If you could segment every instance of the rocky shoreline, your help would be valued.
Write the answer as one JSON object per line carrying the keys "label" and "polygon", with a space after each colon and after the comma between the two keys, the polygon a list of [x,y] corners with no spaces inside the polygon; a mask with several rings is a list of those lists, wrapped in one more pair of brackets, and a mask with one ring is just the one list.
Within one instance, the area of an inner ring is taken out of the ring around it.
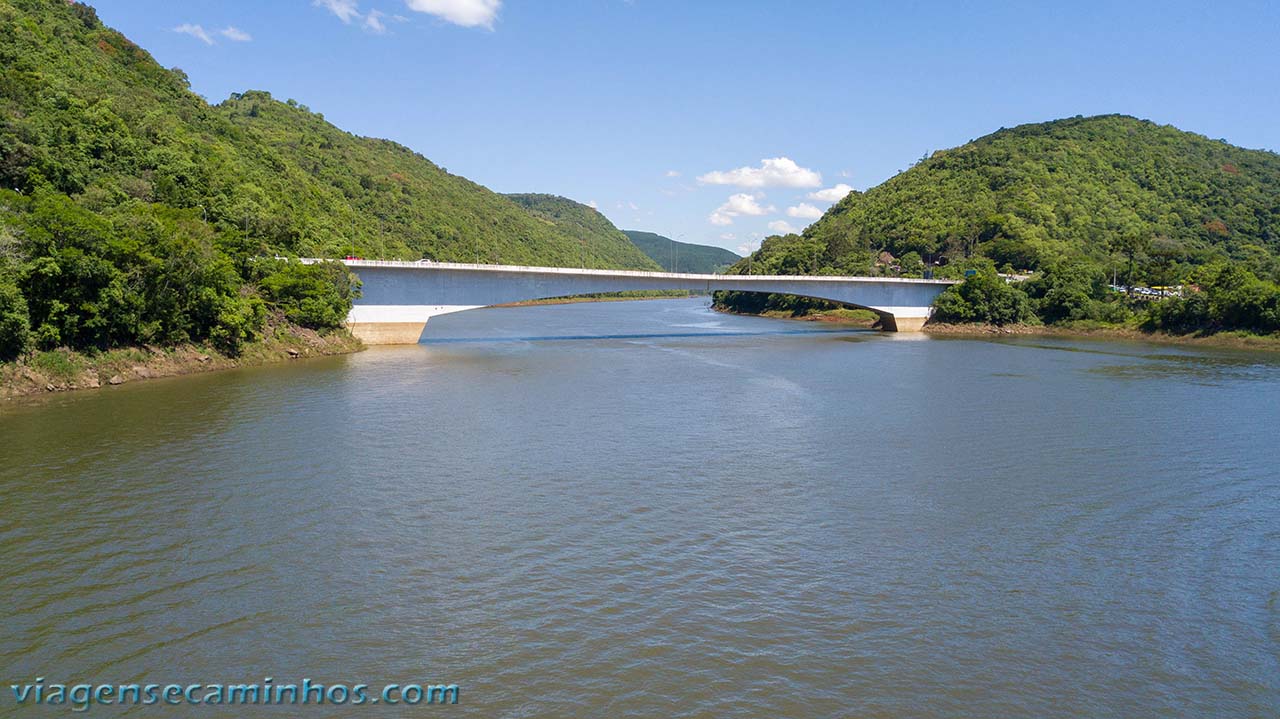
{"label": "rocky shoreline", "polygon": [[[1239,332],[1222,332],[1210,334],[1175,335],[1163,332],[1150,332],[1130,327],[1068,327],[1020,324],[1010,325],[929,323],[922,328],[922,332],[937,337],[967,337],[1038,336],[1067,338],[1123,340],[1196,347],[1280,351],[1280,336],[1262,336]],[[761,316],[805,322],[816,322],[845,325],[852,327],[871,328],[875,322],[873,314],[866,311],[854,310],[832,310],[812,312],[806,315],[794,316],[784,312],[768,312],[758,315],[739,313],[720,307],[713,307],[716,311],[747,316]]]}
{"label": "rocky shoreline", "polygon": [[1038,336],[1124,340],[1198,347],[1280,351],[1280,336],[1263,336],[1234,332],[1224,332],[1202,335],[1177,335],[1161,332],[1150,332],[1128,327],[1060,327],[1037,325],[1019,325],[959,324],[931,323],[925,325],[922,331],[930,335],[962,337]]}
{"label": "rocky shoreline", "polygon": [[364,345],[344,330],[325,334],[292,325],[283,324],[270,328],[268,337],[250,344],[238,356],[232,357],[205,346],[191,344],[163,348],[150,346],[123,348],[92,354],[61,350],[39,353],[13,363],[0,363],[0,408],[7,402],[16,399],[69,391],[106,388],[155,378],[179,376],[235,368],[255,366],[304,358],[352,353],[364,349]]}

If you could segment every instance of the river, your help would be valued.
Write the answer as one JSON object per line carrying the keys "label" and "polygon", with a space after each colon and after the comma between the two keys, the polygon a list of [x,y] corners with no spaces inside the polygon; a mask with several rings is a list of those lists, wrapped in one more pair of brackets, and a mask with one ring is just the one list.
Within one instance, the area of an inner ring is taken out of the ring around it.
{"label": "river", "polygon": [[[712,313],[702,298],[477,310],[433,319],[421,345],[69,394],[0,412],[0,583],[5,613],[0,645],[2,682],[240,682],[453,683],[461,687],[458,706],[411,711],[464,716],[1254,717],[1280,714],[1280,355],[1092,340],[927,338]],[[400,715],[380,707],[309,708],[303,715]],[[245,716],[253,711],[178,707],[174,715]],[[34,715],[5,688],[0,713]]]}

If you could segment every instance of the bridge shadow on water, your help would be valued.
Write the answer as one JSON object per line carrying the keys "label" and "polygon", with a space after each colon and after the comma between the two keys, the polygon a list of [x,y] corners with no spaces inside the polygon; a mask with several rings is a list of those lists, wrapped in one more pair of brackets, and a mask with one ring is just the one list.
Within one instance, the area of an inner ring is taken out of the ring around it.
{"label": "bridge shadow on water", "polygon": [[448,344],[518,342],[581,341],[585,340],[698,338],[715,337],[746,337],[802,335],[817,335],[838,336],[844,339],[857,339],[881,335],[878,331],[862,329],[816,329],[805,329],[761,331],[669,332],[598,334],[539,335],[506,337],[425,337],[418,343],[425,345]]}

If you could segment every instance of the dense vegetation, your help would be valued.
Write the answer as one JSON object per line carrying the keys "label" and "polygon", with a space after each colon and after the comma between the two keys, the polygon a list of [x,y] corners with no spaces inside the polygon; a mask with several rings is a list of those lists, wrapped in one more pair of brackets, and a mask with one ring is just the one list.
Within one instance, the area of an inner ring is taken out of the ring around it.
{"label": "dense vegetation", "polygon": [[[273,256],[370,257],[577,265],[584,254],[583,239],[531,214],[507,198],[445,171],[400,144],[345,134],[295,102],[278,102],[262,91],[237,94],[216,107],[189,91],[184,72],[159,66],[148,53],[100,22],[91,6],[64,0],[0,0],[0,358],[13,358],[32,348],[103,349],[124,344],[210,341],[233,354],[274,316],[315,328],[335,327],[345,315],[355,290],[350,275],[338,267],[308,267],[271,260]],[[586,262],[595,266],[653,266],[620,235],[602,243],[586,237]]]}
{"label": "dense vegetation", "polygon": [[210,227],[190,212],[152,203],[129,203],[98,214],[64,195],[39,187],[31,195],[0,189],[0,360],[11,360],[33,348],[107,349],[115,346],[144,343],[167,344],[209,341],[228,354],[237,354],[245,343],[257,339],[270,312],[279,312],[298,325],[322,330],[340,327],[357,289],[353,277],[340,264],[307,265],[268,258],[236,262]]}
{"label": "dense vegetation", "polygon": [[1136,301],[1110,288],[1101,272],[1085,263],[1053,266],[1024,283],[1007,283],[989,266],[943,293],[935,303],[935,320],[945,322],[979,322],[999,325],[1019,323],[1070,325],[1084,323],[1089,326],[1127,324],[1179,334],[1240,330],[1258,334],[1280,333],[1280,285],[1259,279],[1238,263],[1222,262],[1199,267],[1193,274],[1195,290],[1157,301]]}
{"label": "dense vegetation", "polygon": [[[936,317],[950,321],[1128,322],[1177,331],[1231,329],[1270,332],[1276,329],[1260,308],[1280,275],[1280,155],[1234,147],[1225,142],[1128,117],[1113,115],[1063,120],[1004,129],[955,149],[936,152],[906,171],[864,193],[851,193],[801,234],[768,238],[757,253],[733,266],[733,272],[921,275],[927,270],[940,277],[961,277],[966,269],[980,270],[972,280],[941,298]],[[1184,299],[1142,303],[1108,285],[1185,286]],[[746,311],[810,306],[794,298],[726,296],[720,300],[731,308]],[[992,285],[995,269],[1034,272],[1032,281],[1010,287]],[[1254,309],[1235,311],[1220,306],[1247,296]],[[1248,291],[1223,289],[1218,278]],[[1207,297],[1219,292],[1216,305]]]}
{"label": "dense vegetation", "polygon": [[580,255],[563,264],[586,267],[607,267],[646,270],[653,270],[659,268],[633,245],[622,232],[597,210],[589,206],[557,195],[532,193],[506,195],[514,202],[536,218],[560,230],[563,234],[576,240]]}
{"label": "dense vegetation", "polygon": [[669,272],[709,274],[722,272],[741,258],[731,251],[718,247],[680,242],[655,233],[633,230],[622,231],[639,249]]}

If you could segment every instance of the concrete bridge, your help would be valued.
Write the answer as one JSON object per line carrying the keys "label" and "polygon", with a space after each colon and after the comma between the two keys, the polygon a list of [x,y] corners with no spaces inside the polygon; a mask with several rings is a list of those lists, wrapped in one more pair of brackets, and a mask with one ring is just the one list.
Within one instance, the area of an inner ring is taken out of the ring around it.
{"label": "concrete bridge", "polygon": [[[565,296],[640,290],[685,290],[703,292],[726,290],[788,294],[824,300],[874,311],[881,319],[882,328],[889,331],[918,331],[930,315],[932,301],[954,281],[873,277],[722,275],[447,263],[364,260],[343,260],[363,283],[363,296],[356,301],[347,320],[353,334],[368,344],[417,344],[428,320],[433,316],[506,303]],[[325,260],[302,259],[307,265]]]}

